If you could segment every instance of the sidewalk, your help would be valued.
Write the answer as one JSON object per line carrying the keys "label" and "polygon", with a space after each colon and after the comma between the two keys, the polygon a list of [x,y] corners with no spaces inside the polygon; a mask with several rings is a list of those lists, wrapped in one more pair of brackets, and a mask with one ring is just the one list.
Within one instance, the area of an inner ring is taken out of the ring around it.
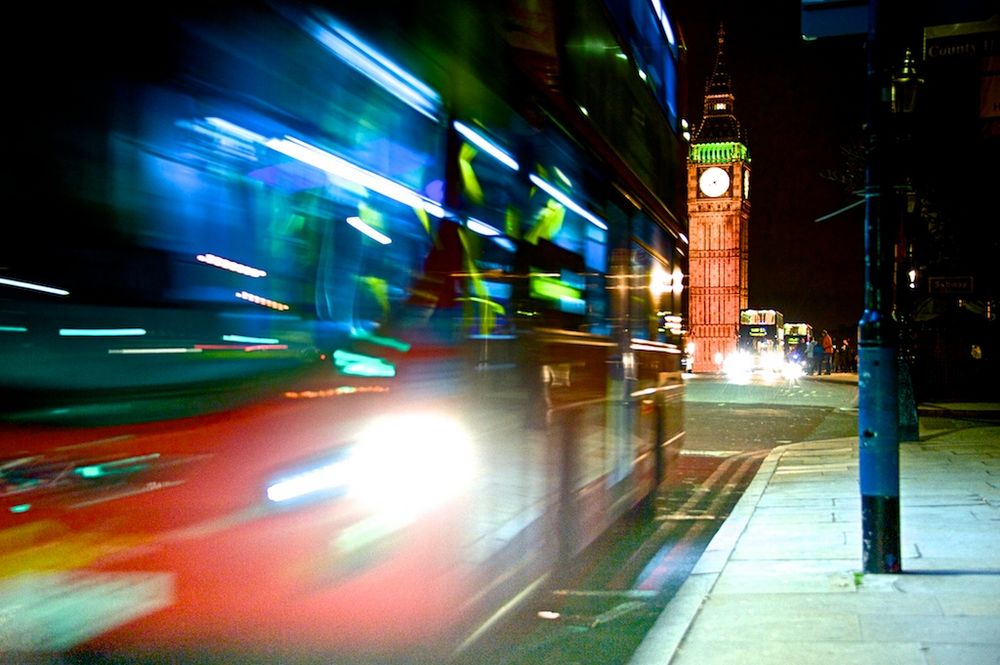
{"label": "sidewalk", "polygon": [[[1000,420],[1000,403],[992,402],[927,402],[917,405],[918,412],[921,417],[946,417],[969,418],[980,418]],[[844,373],[838,372],[827,375],[808,375],[802,378],[806,380],[846,383],[857,385],[858,381],[858,373]]]}
{"label": "sidewalk", "polygon": [[[670,602],[633,657],[629,665],[742,665],[794,663],[798,665],[1000,665],[1000,425],[967,422],[962,429],[929,429],[955,426],[947,421],[922,420],[920,443],[900,443],[901,575],[862,575],[861,517],[856,437],[787,445],[773,450],[675,598]],[[921,405],[921,413],[966,411],[966,405]]]}

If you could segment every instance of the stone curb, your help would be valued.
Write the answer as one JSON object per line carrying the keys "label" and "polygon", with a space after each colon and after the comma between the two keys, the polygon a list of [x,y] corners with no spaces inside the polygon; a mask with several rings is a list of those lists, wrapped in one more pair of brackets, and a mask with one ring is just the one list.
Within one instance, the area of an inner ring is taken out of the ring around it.
{"label": "stone curb", "polygon": [[779,446],[774,448],[763,461],[755,476],[721,527],[709,543],[688,577],[660,615],[629,661],[629,665],[668,665],[676,652],[712,590],[745,530],[776,470],[780,459],[789,448],[806,444],[816,444],[811,441]]}

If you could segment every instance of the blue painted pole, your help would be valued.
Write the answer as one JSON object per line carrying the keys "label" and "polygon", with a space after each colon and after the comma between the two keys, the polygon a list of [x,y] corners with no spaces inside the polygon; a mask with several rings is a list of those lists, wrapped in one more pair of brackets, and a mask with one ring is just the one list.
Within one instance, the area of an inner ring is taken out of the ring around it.
{"label": "blue painted pole", "polygon": [[901,573],[899,514],[899,472],[897,380],[895,348],[879,343],[879,338],[886,339],[877,317],[867,318],[867,312],[859,327],[859,462],[862,505],[863,568],[866,573]]}
{"label": "blue painted pole", "polygon": [[897,573],[901,571],[899,516],[899,456],[897,358],[898,330],[892,315],[893,289],[895,210],[892,184],[886,173],[888,161],[884,153],[890,141],[886,129],[889,109],[886,87],[890,81],[884,70],[883,44],[879,40],[878,29],[884,14],[877,0],[869,0],[868,54],[867,75],[868,157],[866,167],[865,212],[865,310],[859,323],[858,339],[859,413],[858,419],[860,484],[862,504],[863,569],[867,573]]}

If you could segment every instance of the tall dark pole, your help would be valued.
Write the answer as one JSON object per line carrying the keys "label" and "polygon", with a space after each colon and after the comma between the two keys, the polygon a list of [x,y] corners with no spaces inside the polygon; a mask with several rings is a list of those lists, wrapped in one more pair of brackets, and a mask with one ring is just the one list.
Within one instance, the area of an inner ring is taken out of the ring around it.
{"label": "tall dark pole", "polygon": [[869,21],[867,39],[866,112],[867,120],[867,153],[865,197],[865,310],[859,322],[858,374],[859,378],[859,459],[862,508],[863,570],[868,573],[899,573],[901,568],[899,516],[899,454],[896,349],[899,335],[892,314],[893,301],[894,235],[897,225],[894,193],[887,169],[891,157],[886,151],[892,149],[888,140],[889,100],[885,35],[881,31],[891,25],[885,19],[887,12],[878,0],[869,0]]}
{"label": "tall dark pole", "polygon": [[[919,441],[919,416],[916,404],[910,368],[914,359],[912,343],[912,323],[910,319],[912,304],[911,281],[907,271],[914,268],[912,247],[913,219],[916,193],[913,188],[913,146],[914,116],[918,91],[924,80],[918,76],[910,44],[905,43],[898,69],[892,74],[891,107],[893,156],[891,170],[891,175],[895,197],[895,209],[899,211],[895,277],[895,318],[898,325],[899,339],[897,376],[899,405],[898,436],[901,443]],[[907,41],[913,37],[909,30],[906,35]]]}

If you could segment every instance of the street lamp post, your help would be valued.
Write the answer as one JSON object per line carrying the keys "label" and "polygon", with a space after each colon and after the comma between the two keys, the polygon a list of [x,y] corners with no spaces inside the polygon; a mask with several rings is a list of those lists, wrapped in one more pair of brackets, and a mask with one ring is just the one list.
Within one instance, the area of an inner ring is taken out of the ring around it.
{"label": "street lamp post", "polygon": [[899,331],[897,367],[898,407],[898,441],[919,441],[919,420],[914,393],[911,369],[912,356],[910,311],[912,279],[907,272],[913,268],[910,223],[915,203],[915,194],[909,177],[904,172],[911,162],[912,130],[911,123],[916,104],[918,91],[923,82],[917,75],[912,52],[908,47],[903,57],[902,65],[892,78],[890,97],[893,154],[891,173],[895,193],[894,207],[902,216],[898,223],[897,245],[895,255],[895,315]]}
{"label": "street lamp post", "polygon": [[899,516],[899,456],[896,346],[898,342],[897,328],[892,316],[894,231],[898,228],[898,212],[894,204],[894,191],[887,172],[891,155],[886,153],[889,92],[883,70],[884,35],[878,35],[886,13],[877,0],[869,0],[869,17],[867,39],[866,107],[867,155],[865,174],[865,308],[858,327],[859,430],[859,468],[862,510],[863,568],[866,573],[897,573],[901,571]]}

